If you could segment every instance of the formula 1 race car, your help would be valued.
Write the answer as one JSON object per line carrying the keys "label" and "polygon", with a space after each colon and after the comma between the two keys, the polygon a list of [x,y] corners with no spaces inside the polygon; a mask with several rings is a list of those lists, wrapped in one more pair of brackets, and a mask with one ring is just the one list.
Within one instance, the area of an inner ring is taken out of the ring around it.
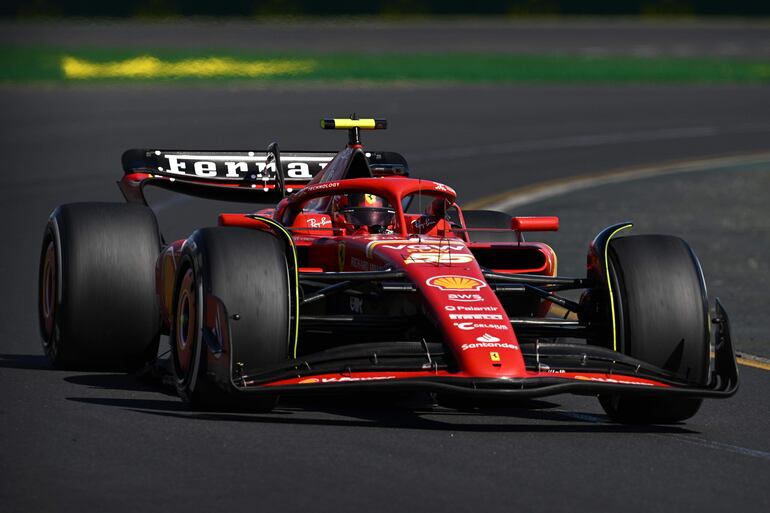
{"label": "formula 1 race car", "polygon": [[[558,230],[556,217],[513,217],[502,212],[460,209],[453,188],[439,182],[410,178],[407,161],[398,153],[363,150],[360,131],[387,127],[384,119],[323,119],[322,128],[348,130],[349,142],[341,152],[281,152],[275,142],[266,151],[226,152],[130,150],[122,155],[125,174],[118,184],[128,203],[78,203],[59,206],[51,215],[44,233],[39,278],[39,321],[45,352],[56,367],[95,370],[136,369],[156,359],[160,335],[169,335],[171,369],[178,394],[194,407],[270,410],[281,395],[362,391],[426,391],[446,405],[571,393],[597,396],[610,418],[624,422],[677,422],[695,415],[703,398],[726,398],[737,392],[738,374],[726,312],[718,301],[711,315],[700,264],[686,241],[667,235],[619,236],[631,223],[614,224],[600,232],[589,246],[586,277],[556,276],[556,254],[547,244],[525,240],[525,233]],[[197,229],[184,240],[165,242],[143,192],[149,185],[203,198],[278,205],[251,213],[219,214],[218,226]]]}

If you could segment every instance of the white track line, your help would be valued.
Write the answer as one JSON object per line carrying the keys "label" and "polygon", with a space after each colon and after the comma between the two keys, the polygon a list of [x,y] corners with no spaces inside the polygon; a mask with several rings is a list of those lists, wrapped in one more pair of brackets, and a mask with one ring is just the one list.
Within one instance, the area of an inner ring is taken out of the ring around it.
{"label": "white track line", "polygon": [[580,135],[480,145],[421,151],[410,153],[408,161],[412,163],[431,161],[443,161],[461,158],[468,158],[510,154],[531,151],[601,146],[615,144],[710,137],[732,134],[770,131],[770,125],[765,123],[744,123],[723,128],[712,126],[661,128],[628,132]]}
{"label": "white track line", "polygon": [[[686,443],[700,447],[729,452],[740,455],[770,460],[770,452],[763,451],[725,443],[718,442],[695,436],[674,434],[648,433],[652,436]],[[598,415],[587,414],[562,410],[553,410],[556,412],[576,420],[598,424],[612,423],[609,419]]]}

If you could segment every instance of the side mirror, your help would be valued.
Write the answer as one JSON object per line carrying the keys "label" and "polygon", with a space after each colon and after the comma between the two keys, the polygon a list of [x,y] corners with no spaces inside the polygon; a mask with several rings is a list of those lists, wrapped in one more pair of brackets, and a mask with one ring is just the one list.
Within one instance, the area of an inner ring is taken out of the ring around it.
{"label": "side mirror", "polygon": [[558,231],[559,225],[559,221],[558,217],[552,216],[536,216],[532,217],[512,217],[511,222],[511,229],[521,232],[538,231]]}

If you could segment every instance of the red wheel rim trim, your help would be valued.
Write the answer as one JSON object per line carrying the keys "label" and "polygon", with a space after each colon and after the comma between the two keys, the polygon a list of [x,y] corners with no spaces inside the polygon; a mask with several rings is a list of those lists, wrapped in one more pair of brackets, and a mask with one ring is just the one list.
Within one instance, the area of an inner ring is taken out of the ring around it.
{"label": "red wheel rim trim", "polygon": [[197,319],[196,296],[194,288],[194,278],[192,269],[188,269],[184,275],[180,289],[177,305],[177,321],[175,342],[177,351],[177,359],[180,369],[186,371],[189,369],[192,357],[193,341]]}
{"label": "red wheel rim trim", "polygon": [[52,240],[47,247],[43,262],[41,300],[41,308],[45,330],[47,334],[51,334],[53,330],[56,304],[56,269],[55,248]]}

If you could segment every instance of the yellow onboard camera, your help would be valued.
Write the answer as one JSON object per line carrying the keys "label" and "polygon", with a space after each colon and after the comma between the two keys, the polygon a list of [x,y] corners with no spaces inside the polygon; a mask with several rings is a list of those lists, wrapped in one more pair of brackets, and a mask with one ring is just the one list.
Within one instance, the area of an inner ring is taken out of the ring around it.
{"label": "yellow onboard camera", "polygon": [[327,118],[321,120],[321,128],[326,129],[347,129],[372,130],[387,129],[387,120],[374,118],[355,119],[339,118]]}

